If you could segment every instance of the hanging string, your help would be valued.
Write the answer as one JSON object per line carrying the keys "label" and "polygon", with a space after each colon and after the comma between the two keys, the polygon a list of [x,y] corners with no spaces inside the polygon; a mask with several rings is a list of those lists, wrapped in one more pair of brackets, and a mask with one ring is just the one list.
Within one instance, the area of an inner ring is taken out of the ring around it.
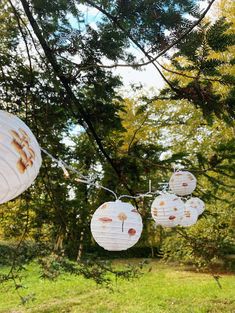
{"label": "hanging string", "polygon": [[63,161],[59,159],[57,159],[53,156],[46,150],[41,147],[40,148],[42,152],[43,152],[53,160],[51,161],[53,161],[58,164],[59,167],[62,168],[62,169],[64,173],[67,178],[69,177],[69,173],[68,173],[67,169],[73,172],[81,177],[87,181],[89,180],[88,176],[85,176],[80,172],[74,168],[69,165],[68,165]]}
{"label": "hanging string", "polygon": [[182,170],[187,170],[186,167],[185,169],[183,165],[178,163],[179,164],[174,164],[173,169],[174,173],[178,172]]}
{"label": "hanging string", "polygon": [[126,195],[122,195],[118,197],[118,201],[119,200],[123,198],[137,199],[147,197],[152,197],[152,193],[150,196],[150,193],[146,193],[144,194],[139,194],[135,196]]}
{"label": "hanging string", "polygon": [[105,190],[113,194],[116,200],[118,200],[118,197],[116,193],[112,190],[108,188],[103,186],[96,182],[83,180],[79,178],[75,178],[75,181],[87,184],[88,185],[96,187],[96,188]]}
{"label": "hanging string", "polygon": [[[125,195],[121,195],[118,197],[116,193],[112,190],[94,181],[94,179],[90,179],[88,176],[84,176],[83,174],[66,163],[62,160],[56,158],[52,155],[46,150],[44,148],[40,147],[41,151],[49,157],[62,169],[66,178],[70,177],[68,170],[78,175],[80,177],[73,179],[77,182],[86,184],[92,186],[96,187],[94,188],[102,189],[109,192],[114,196],[116,200],[119,200],[123,198],[136,199],[148,197],[151,197],[158,194],[163,194],[169,192],[169,184],[167,183],[159,183],[159,185],[162,185],[162,190],[160,190],[152,191],[152,183],[150,179],[149,182],[149,189],[146,193],[142,193],[135,195],[137,196]],[[174,166],[174,170],[175,172],[175,168]]]}
{"label": "hanging string", "polygon": [[61,167],[64,173],[65,178],[69,178],[70,177],[69,173],[65,167],[62,161],[60,159],[58,164],[60,168]]}
{"label": "hanging string", "polygon": [[41,147],[40,148],[42,152],[43,152],[53,160],[51,161],[53,161],[58,164],[59,167],[63,170],[64,174],[65,177],[68,178],[70,177],[68,170],[69,170],[74,173],[81,177],[82,178],[75,178],[75,181],[87,184],[88,185],[105,190],[113,194],[116,200],[118,199],[117,194],[112,190],[99,184],[93,180],[89,179],[89,177],[82,174],[80,172],[64,162],[63,160],[57,159],[53,156],[46,150]]}
{"label": "hanging string", "polygon": [[169,192],[169,183],[165,182],[163,183],[159,183],[159,185],[162,185],[162,189],[160,193],[161,194],[163,194]]}
{"label": "hanging string", "polygon": [[147,197],[152,197],[152,196],[160,193],[160,191],[158,190],[154,192],[152,192],[151,180],[149,180],[149,188],[148,192],[141,194],[137,194],[136,196],[124,195],[119,196],[118,200],[120,200],[122,198],[126,198],[137,199]]}

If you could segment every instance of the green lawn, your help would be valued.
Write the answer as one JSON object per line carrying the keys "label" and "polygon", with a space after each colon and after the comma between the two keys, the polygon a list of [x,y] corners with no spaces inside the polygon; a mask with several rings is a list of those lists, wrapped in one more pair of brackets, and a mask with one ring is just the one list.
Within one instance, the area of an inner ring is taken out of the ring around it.
{"label": "green lawn", "polygon": [[[19,295],[8,285],[4,285],[0,286],[0,313],[10,312],[15,313],[27,312],[44,313],[48,312],[64,313],[62,312],[101,313],[185,313],[213,313],[211,312],[226,313],[228,312],[235,313],[235,275],[222,275],[221,281],[222,289],[219,289],[214,279],[209,274],[200,274],[182,270],[176,267],[172,267],[156,262],[148,265],[145,270],[146,273],[139,279],[128,281],[120,280],[114,288],[114,292],[98,287],[92,282],[80,277],[75,277],[67,274],[62,276],[56,281],[51,281],[40,279],[39,274],[38,267],[34,264],[29,265],[23,279],[24,290],[19,291],[24,295],[35,293],[35,300],[28,303],[24,306],[20,304]],[[147,272],[151,265],[153,271]]]}

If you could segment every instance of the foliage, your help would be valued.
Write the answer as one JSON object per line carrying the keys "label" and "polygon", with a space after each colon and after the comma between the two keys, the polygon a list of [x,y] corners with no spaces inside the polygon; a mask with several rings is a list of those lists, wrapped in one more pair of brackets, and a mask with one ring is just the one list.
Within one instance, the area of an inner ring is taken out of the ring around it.
{"label": "foliage", "polygon": [[[173,167],[182,166],[192,171],[198,179],[198,188],[195,194],[207,202],[207,209],[197,225],[191,230],[166,232],[153,226],[149,210],[152,199],[146,198],[133,201],[141,213],[144,221],[144,233],[137,247],[150,248],[153,255],[163,247],[166,257],[179,257],[178,245],[182,247],[180,257],[208,267],[217,259],[232,251],[234,243],[233,221],[234,217],[234,192],[233,188],[234,170],[234,51],[233,19],[230,12],[213,22],[203,21],[186,36],[181,35],[193,25],[192,17],[199,17],[198,1],[150,1],[147,7],[145,1],[59,1],[31,0],[29,13],[20,5],[28,2],[22,0],[14,5],[6,0],[0,3],[0,21],[6,21],[0,31],[0,107],[16,114],[28,124],[35,134],[40,144],[56,157],[65,161],[75,169],[99,184],[107,186],[118,194],[135,194],[147,191],[149,179],[156,190],[160,182],[169,180]],[[71,173],[69,179],[64,178],[61,168],[46,156],[39,177],[29,191],[14,201],[1,205],[1,238],[19,240],[20,246],[24,240],[34,241],[38,246],[49,246],[46,255],[42,255],[41,261],[43,276],[54,278],[67,268],[88,278],[92,277],[98,282],[109,282],[110,266],[93,260],[86,252],[98,250],[91,236],[89,223],[94,210],[102,203],[111,199],[106,191],[75,182],[76,175]],[[126,66],[141,67],[131,48],[134,42],[149,60],[178,39],[173,55],[166,64],[156,63],[167,84],[163,90],[157,91],[154,97],[146,96],[142,90],[131,99],[122,97],[119,89],[122,85],[121,77],[115,76],[106,64],[124,62]],[[90,25],[83,8],[77,4],[82,2],[88,12],[93,7],[99,15],[95,28]],[[128,269],[124,275],[128,278],[136,272]],[[190,238],[190,245],[185,245],[186,238]],[[29,22],[30,13],[35,23]],[[39,36],[36,31],[35,22],[39,30]],[[82,261],[82,256],[86,256],[88,260]],[[72,261],[83,262],[76,264]]]}
{"label": "foliage", "polygon": [[[64,273],[56,281],[44,280],[38,280],[39,268],[35,263],[28,265],[24,276],[23,283],[26,288],[22,290],[23,296],[29,293],[29,288],[35,291],[35,300],[27,302],[25,306],[19,304],[19,300],[15,290],[9,289],[9,285],[1,286],[0,299],[0,312],[4,313],[12,311],[31,312],[48,312],[69,311],[85,313],[98,312],[108,312],[117,313],[122,312],[139,313],[144,311],[148,313],[160,312],[161,313],[171,313],[175,312],[186,313],[190,310],[196,313],[207,312],[211,312],[218,313],[222,312],[229,313],[234,311],[234,276],[221,274],[220,273],[222,289],[218,287],[211,275],[207,274],[192,272],[173,264],[166,266],[158,262],[151,262],[148,266],[139,280],[132,281],[119,280],[118,285],[113,289],[118,292],[110,292],[110,290],[103,288],[97,288],[95,283],[80,276],[76,276]],[[123,262],[120,261],[116,266],[122,266]],[[139,261],[133,260],[132,265]]]}
{"label": "foliage", "polygon": [[46,255],[50,252],[50,248],[45,243],[43,244],[36,243],[31,241],[24,241],[19,247],[15,244],[17,243],[4,241],[0,243],[0,265],[3,266],[8,266],[12,265],[12,260],[14,260],[14,266],[20,266],[26,264],[30,262],[37,257],[41,256],[41,257]]}
{"label": "foliage", "polygon": [[212,270],[225,267],[227,269],[234,270],[235,262],[231,259],[227,258],[228,255],[234,253],[234,248],[235,244],[234,237],[233,224],[228,213],[218,220],[219,214],[207,212],[209,213],[194,226],[192,226],[188,232],[183,229],[179,229],[176,234],[172,234],[164,239],[163,250],[164,258],[167,260],[183,262],[196,265],[197,269]]}
{"label": "foliage", "polygon": [[89,259],[84,259],[79,262],[74,262],[68,259],[61,255],[57,255],[53,253],[38,260],[42,271],[41,278],[53,280],[58,278],[62,273],[69,273],[75,275],[81,275],[87,279],[92,279],[99,285],[105,286],[109,288],[112,288],[113,279],[123,278],[128,280],[140,277],[142,269],[146,262],[144,261],[139,263],[139,265],[134,265],[128,264],[119,268],[115,268],[110,261],[95,258],[91,255]]}
{"label": "foliage", "polygon": [[228,122],[233,127],[234,115],[234,99],[232,98],[234,93],[234,73],[235,73],[233,61],[235,39],[234,32],[234,21],[227,20],[227,17],[222,16],[213,23],[209,22],[202,24],[187,37],[182,40],[178,45],[178,50],[171,59],[172,65],[169,69],[164,67],[167,75],[174,88],[168,88],[162,91],[164,95],[169,94],[172,99],[186,99],[191,102],[197,107],[201,108],[205,118],[211,123],[214,115]]}

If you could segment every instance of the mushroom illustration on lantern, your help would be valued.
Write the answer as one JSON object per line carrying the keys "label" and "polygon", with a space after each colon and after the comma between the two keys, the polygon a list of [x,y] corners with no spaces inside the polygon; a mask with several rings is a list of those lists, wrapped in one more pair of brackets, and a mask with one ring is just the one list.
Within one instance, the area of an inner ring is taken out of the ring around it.
{"label": "mushroom illustration on lantern", "polygon": [[175,195],[183,196],[191,194],[194,190],[195,190],[197,181],[194,175],[191,173],[187,171],[176,171],[171,177],[169,182],[169,186],[173,193],[177,194]]}
{"label": "mushroom illustration on lantern", "polygon": [[142,232],[143,225],[142,224],[142,218],[138,212],[130,203],[126,203],[119,200],[108,202],[103,204],[97,209],[92,217],[91,222],[91,230],[94,240],[102,247],[106,250],[111,251],[118,251],[125,250],[131,247],[137,243],[139,239]]}
{"label": "mushroom illustration on lantern", "polygon": [[188,227],[193,225],[196,224],[198,217],[198,213],[196,209],[191,207],[185,207],[184,214],[180,221],[179,225],[184,227]]}
{"label": "mushroom illustration on lantern", "polygon": [[178,225],[180,221],[180,220],[183,216],[185,207],[184,202],[178,197],[174,194],[163,194],[157,197],[156,197],[152,204],[151,209],[151,213],[153,218],[157,225],[161,225],[167,227],[174,227]]}
{"label": "mushroom illustration on lantern", "polygon": [[39,144],[31,131],[21,119],[7,112],[0,110],[0,204],[4,203],[15,198],[26,190],[33,182],[37,176],[41,165],[41,152]]}
{"label": "mushroom illustration on lantern", "polygon": [[185,207],[187,208],[191,208],[189,207],[196,209],[196,210],[198,214],[199,215],[200,215],[204,212],[205,206],[204,202],[200,199],[196,197],[193,197],[189,199],[185,202]]}

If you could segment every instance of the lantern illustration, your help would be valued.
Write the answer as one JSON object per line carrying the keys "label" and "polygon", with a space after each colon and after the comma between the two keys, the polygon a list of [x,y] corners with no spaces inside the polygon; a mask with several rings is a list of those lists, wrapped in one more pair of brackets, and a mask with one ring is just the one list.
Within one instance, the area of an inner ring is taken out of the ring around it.
{"label": "lantern illustration", "polygon": [[0,110],[0,204],[4,203],[16,197],[26,190],[33,182],[38,175],[41,164],[41,152],[39,144],[33,134],[23,121],[17,117],[7,112]]}
{"label": "lantern illustration", "polygon": [[204,202],[200,199],[196,197],[193,197],[188,200],[187,200],[185,204],[186,208],[190,207],[196,209],[198,213],[198,215],[201,215],[203,213],[205,206]]}
{"label": "lantern illustration", "polygon": [[114,201],[116,202],[107,202],[103,204],[97,209],[92,217],[91,222],[91,231],[95,241],[103,248],[109,251],[118,251],[125,250],[131,247],[137,243],[140,237],[142,230],[142,218],[138,212],[130,203],[126,203],[119,200]]}
{"label": "lantern illustration", "polygon": [[185,208],[184,214],[180,221],[179,225],[181,226],[188,227],[193,225],[196,224],[198,217],[198,213],[196,209],[191,207],[186,207],[188,208]]}
{"label": "lantern illustration", "polygon": [[180,196],[183,196],[191,194],[195,189],[196,187],[196,179],[194,176],[194,175],[187,171],[177,171],[179,172],[175,172],[171,177],[169,183],[170,189],[176,194]]}
{"label": "lantern illustration", "polygon": [[173,227],[178,225],[182,216],[183,216],[185,207],[184,202],[178,197],[174,194],[163,194],[157,197],[156,197],[152,204],[151,209],[151,214],[157,225],[161,225],[167,227]]}

